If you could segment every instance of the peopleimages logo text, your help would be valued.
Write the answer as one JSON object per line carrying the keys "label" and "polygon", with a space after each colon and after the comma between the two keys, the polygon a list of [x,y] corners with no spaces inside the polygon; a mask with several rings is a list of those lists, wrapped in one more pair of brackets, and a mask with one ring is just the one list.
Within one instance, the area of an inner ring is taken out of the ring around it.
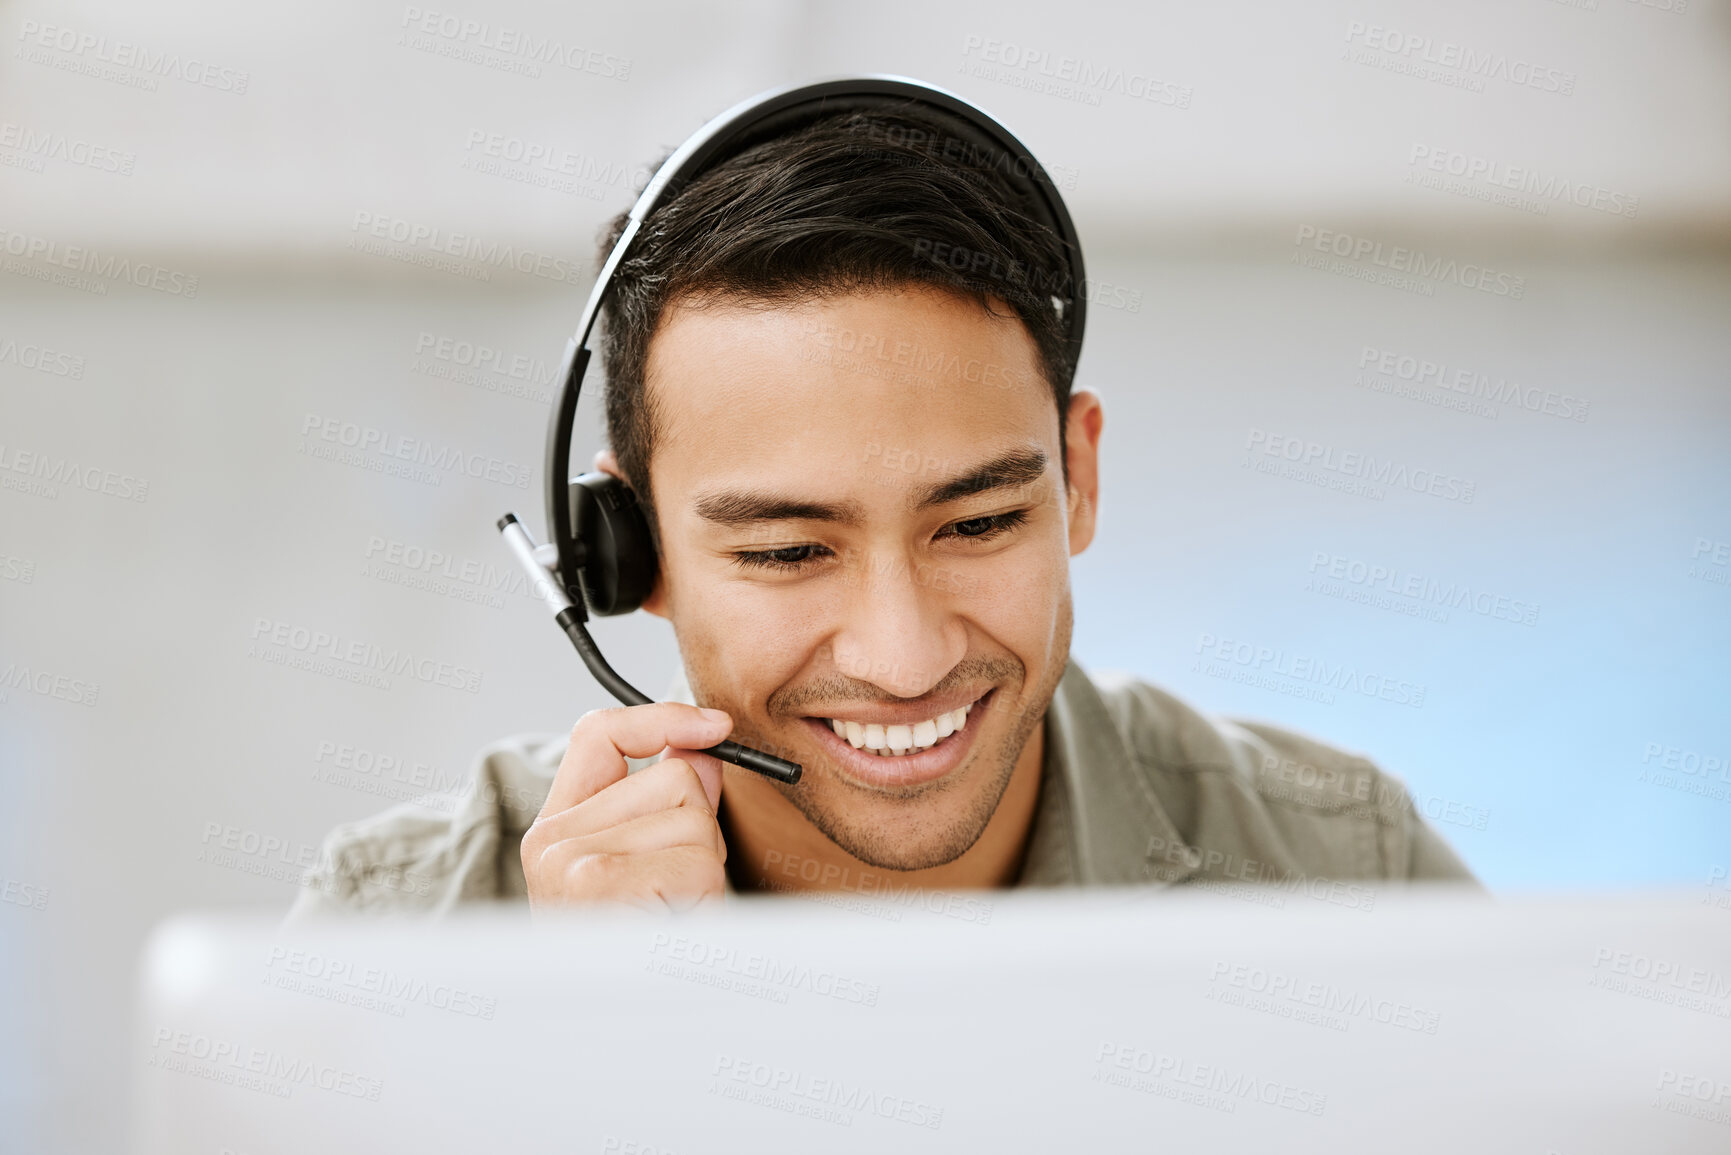
{"label": "peopleimages logo text", "polygon": [[1456,393],[1478,399],[1573,421],[1586,421],[1590,408],[1590,401],[1568,393],[1524,385],[1505,377],[1493,378],[1486,374],[1394,350],[1365,345],[1361,350],[1358,364],[1360,369],[1369,368],[1380,375]]}
{"label": "peopleimages logo text", "polygon": [[1477,49],[1454,42],[1358,21],[1349,21],[1344,38],[1350,44],[1397,59],[1454,71],[1476,81],[1497,80],[1560,95],[1573,95],[1577,77],[1573,72],[1540,64],[1504,53]]}
{"label": "peopleimages logo text", "polygon": [[400,26],[410,33],[433,37],[462,48],[491,51],[526,64],[559,65],[569,70],[623,82],[629,80],[632,63],[631,59],[525,30],[457,16],[449,12],[429,11],[410,4],[404,8]]}
{"label": "peopleimages logo text", "polygon": [[36,261],[115,282],[126,281],[138,287],[192,299],[197,296],[199,281],[198,276],[102,251],[91,247],[67,244],[35,234],[20,232],[0,226],[0,248],[6,255]]}
{"label": "peopleimages logo text", "polygon": [[475,235],[452,231],[387,215],[357,210],[350,230],[362,237],[388,241],[435,255],[452,257],[495,268],[508,267],[522,273],[557,282],[575,282],[582,279],[583,271],[579,263],[556,256],[493,241],[484,241]]}
{"label": "peopleimages logo text", "polygon": [[1288,650],[1220,637],[1204,631],[1199,636],[1194,651],[1206,661],[1237,666],[1252,672],[1359,694],[1403,706],[1422,709],[1427,693],[1425,685],[1374,671],[1362,670],[1347,662],[1331,662],[1325,659]]}
{"label": "peopleimages logo text", "polygon": [[1639,197],[1590,183],[1574,181],[1527,166],[1509,165],[1499,160],[1415,142],[1409,153],[1409,165],[1432,172],[1530,195],[1542,202],[1565,202],[1584,208],[1633,219],[1638,213]]}
{"label": "peopleimages logo text", "polygon": [[132,175],[136,159],[132,152],[93,143],[89,140],[6,121],[0,123],[0,148],[17,151],[37,161],[56,160],[80,167],[127,176]]}
{"label": "peopleimages logo text", "polygon": [[1247,454],[1281,459],[1312,469],[1330,472],[1380,486],[1387,486],[1470,504],[1476,493],[1476,482],[1432,469],[1412,468],[1389,459],[1255,428],[1250,428],[1245,447]]}
{"label": "peopleimages logo text", "polygon": [[1308,573],[1373,592],[1382,592],[1427,605],[1450,609],[1462,609],[1480,616],[1528,626],[1536,625],[1540,610],[1539,605],[1452,580],[1447,582],[1392,566],[1374,563],[1319,550],[1313,551]]}
{"label": "peopleimages logo text", "polygon": [[481,670],[424,657],[398,647],[386,647],[285,621],[260,617],[255,620],[250,636],[255,645],[276,646],[297,654],[349,665],[361,670],[386,675],[406,675],[424,683],[475,693],[479,692],[483,675]]}
{"label": "peopleimages logo text", "polygon": [[157,51],[123,40],[110,41],[107,36],[94,34],[69,27],[26,19],[21,21],[17,39],[27,46],[54,50],[81,60],[136,70],[150,77],[179,79],[189,84],[242,95],[246,94],[250,78],[249,72],[217,65],[175,52]]}
{"label": "peopleimages logo text", "polygon": [[1523,277],[1498,271],[1483,265],[1459,262],[1454,259],[1400,246],[1385,246],[1383,242],[1306,224],[1299,227],[1294,244],[1301,247],[1308,243],[1314,250],[1352,261],[1366,261],[1379,267],[1432,280],[1450,282],[1462,287],[1513,299],[1524,297],[1525,281]]}
{"label": "peopleimages logo text", "polygon": [[[1032,80],[1074,86],[1070,93],[1055,89],[1054,95],[1077,95],[1089,97],[1084,103],[1098,104],[1103,92],[1182,109],[1189,108],[1193,95],[1192,88],[1137,71],[1067,55],[1054,55],[1044,50],[1027,48],[993,38],[970,35],[964,39],[962,55],[1007,71],[1005,77],[1018,74]],[[1016,86],[1044,90],[1041,84],[1021,84]],[[997,75],[987,79],[1004,79]]]}
{"label": "peopleimages logo text", "polygon": [[[0,487],[19,489],[31,488],[50,498],[58,497],[57,486],[64,485],[128,501],[143,502],[149,498],[149,480],[97,466],[83,464],[70,457],[56,457],[50,454],[0,443]],[[34,480],[24,484],[3,475],[16,473]]]}
{"label": "peopleimages logo text", "polygon": [[11,363],[24,368],[55,376],[83,379],[85,366],[84,357],[30,343],[21,344],[13,338],[0,338],[0,365]]}
{"label": "peopleimages logo text", "polygon": [[531,474],[530,467],[505,460],[379,429],[372,426],[307,412],[302,421],[301,433],[305,439],[327,442],[360,453],[373,452],[382,457],[484,480],[519,489],[527,489]]}

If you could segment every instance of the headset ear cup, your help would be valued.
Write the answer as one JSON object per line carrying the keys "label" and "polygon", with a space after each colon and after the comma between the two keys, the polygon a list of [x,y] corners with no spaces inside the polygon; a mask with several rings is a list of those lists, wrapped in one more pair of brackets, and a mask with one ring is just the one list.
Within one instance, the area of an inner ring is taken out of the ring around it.
{"label": "headset ear cup", "polygon": [[632,490],[613,475],[593,471],[572,479],[570,486],[573,536],[580,552],[578,576],[583,597],[591,614],[598,616],[620,615],[638,609],[653,587],[659,565],[647,522]]}

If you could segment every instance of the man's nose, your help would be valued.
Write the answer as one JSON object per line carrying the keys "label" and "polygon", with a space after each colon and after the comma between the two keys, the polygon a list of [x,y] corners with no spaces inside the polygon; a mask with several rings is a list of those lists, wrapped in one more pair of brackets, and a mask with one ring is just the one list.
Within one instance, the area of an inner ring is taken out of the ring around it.
{"label": "man's nose", "polygon": [[965,625],[955,613],[944,585],[897,553],[871,552],[855,563],[849,609],[832,646],[839,673],[873,683],[897,697],[913,698],[930,691],[963,657],[968,649]]}

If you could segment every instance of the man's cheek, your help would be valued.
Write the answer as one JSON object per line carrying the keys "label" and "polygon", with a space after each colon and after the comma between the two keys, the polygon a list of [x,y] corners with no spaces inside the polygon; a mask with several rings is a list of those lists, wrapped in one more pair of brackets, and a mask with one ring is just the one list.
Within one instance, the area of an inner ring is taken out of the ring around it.
{"label": "man's cheek", "polygon": [[749,727],[762,741],[749,743],[769,753],[799,761],[798,754],[786,752],[787,743],[805,738],[799,720],[771,718],[768,699],[807,668],[822,643],[821,616],[801,598],[773,596],[793,592],[768,588],[747,591],[749,596],[713,597],[680,603],[672,620],[692,686],[702,704],[725,710],[735,719],[735,739]]}

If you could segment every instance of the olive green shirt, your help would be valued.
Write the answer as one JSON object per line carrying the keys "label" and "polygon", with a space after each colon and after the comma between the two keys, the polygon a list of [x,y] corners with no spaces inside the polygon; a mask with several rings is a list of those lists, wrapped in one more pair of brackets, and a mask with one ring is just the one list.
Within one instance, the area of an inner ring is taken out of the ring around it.
{"label": "olive green shirt", "polygon": [[[1018,886],[1256,885],[1344,905],[1370,907],[1378,881],[1435,880],[1478,885],[1461,860],[1419,814],[1402,783],[1360,757],[1273,726],[1206,715],[1146,682],[1124,676],[1092,678],[1071,660],[1047,711],[1041,786]],[[564,735],[507,738],[480,752],[468,791],[451,814],[411,802],[332,831],[316,867],[307,874],[291,917],[337,911],[446,911],[464,902],[527,901],[519,844],[545,799],[567,743]],[[675,700],[692,701],[682,681]]]}

